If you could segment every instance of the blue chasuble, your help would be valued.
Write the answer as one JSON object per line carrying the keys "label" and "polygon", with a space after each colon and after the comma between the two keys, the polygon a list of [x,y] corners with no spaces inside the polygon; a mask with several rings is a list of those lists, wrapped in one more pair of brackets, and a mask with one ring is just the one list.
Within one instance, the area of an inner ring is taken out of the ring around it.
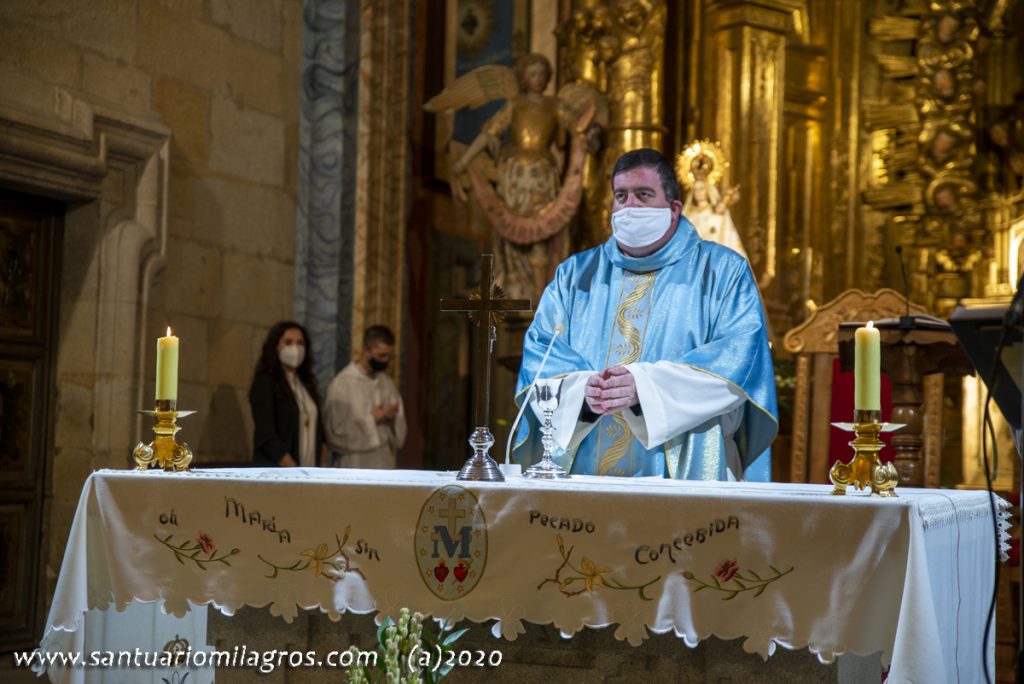
{"label": "blue chasuble", "polygon": [[[778,426],[774,374],[760,296],[747,261],[734,251],[715,243],[701,240],[693,226],[682,216],[674,237],[655,254],[638,258],[623,255],[613,237],[599,247],[574,255],[561,264],[542,297],[526,338],[516,397],[519,405],[559,324],[565,331],[556,337],[543,377],[584,376],[614,365],[634,366],[643,418],[621,412],[600,417],[587,434],[554,458],[573,473],[633,476],[660,476],[683,479],[728,479],[727,452],[737,451],[745,480],[770,480],[770,448]],[[539,460],[542,452],[536,415],[528,409],[516,436],[515,459],[525,466]],[[665,440],[646,447],[630,425],[647,420],[666,424],[669,432],[651,428]],[[710,414],[702,414],[702,395],[711,388],[736,398],[730,409],[709,407]],[[672,378],[658,382],[640,381],[648,375]],[[572,410],[580,411],[579,389]],[[569,436],[562,434],[560,441],[569,445]],[[675,424],[686,426],[673,433]]]}

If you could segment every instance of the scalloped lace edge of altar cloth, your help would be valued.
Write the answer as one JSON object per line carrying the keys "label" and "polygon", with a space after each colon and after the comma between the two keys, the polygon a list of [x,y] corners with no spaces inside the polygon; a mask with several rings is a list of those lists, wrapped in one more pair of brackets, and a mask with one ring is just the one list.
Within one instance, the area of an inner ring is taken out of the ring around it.
{"label": "scalloped lace edge of altar cloth", "polygon": [[[555,620],[543,623],[530,623],[541,625],[551,625],[558,629],[562,639],[570,640],[582,629],[604,629],[617,625],[614,635],[616,640],[628,642],[633,647],[639,646],[653,633],[658,635],[671,633],[689,648],[694,649],[711,637],[725,642],[743,639],[742,647],[745,653],[760,655],[765,662],[781,647],[790,651],[808,650],[824,665],[832,665],[839,656],[850,654],[862,657],[868,657],[879,654],[883,668],[888,668],[893,654],[886,650],[875,650],[867,652],[841,644],[826,646],[809,639],[798,643],[775,636],[764,634],[727,634],[712,630],[691,637],[689,633],[673,627],[656,628],[645,625],[628,625],[611,621],[603,624],[585,624],[579,629],[568,631],[555,624]],[[521,618],[508,619],[492,618],[496,622],[490,627],[492,636],[512,641],[527,631]]]}
{"label": "scalloped lace edge of altar cloth", "polygon": [[281,618],[289,625],[298,615],[300,610],[317,611],[325,615],[334,622],[338,622],[345,613],[360,615],[382,612],[377,606],[349,605],[343,610],[327,609],[319,604],[301,605],[292,598],[279,596],[271,598],[259,604],[243,600],[235,602],[218,602],[214,599],[199,600],[193,597],[176,597],[169,599],[163,595],[155,597],[132,595],[115,597],[112,593],[103,598],[93,595],[89,597],[87,610],[78,613],[73,620],[51,625],[40,641],[47,642],[54,633],[75,633],[81,628],[88,610],[107,611],[113,606],[117,612],[122,612],[129,606],[135,604],[157,604],[163,614],[181,618],[191,611],[193,607],[211,607],[227,617],[231,617],[242,608],[267,609],[271,616]]}
{"label": "scalloped lace edge of altar cloth", "polygon": [[[984,501],[975,501],[956,503],[950,498],[937,490],[927,490],[936,498],[922,499],[917,502],[922,523],[922,527],[926,530],[974,520],[980,517],[990,517],[992,513],[992,505]],[[999,537],[999,553],[1001,562],[1005,562],[1009,559],[1011,514],[1010,503],[994,494],[990,494],[996,506]]]}

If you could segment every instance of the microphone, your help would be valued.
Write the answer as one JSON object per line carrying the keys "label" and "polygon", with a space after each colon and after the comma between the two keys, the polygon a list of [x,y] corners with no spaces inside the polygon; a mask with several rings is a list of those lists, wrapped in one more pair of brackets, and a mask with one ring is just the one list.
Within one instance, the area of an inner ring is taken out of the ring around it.
{"label": "microphone", "polygon": [[901,270],[905,298],[906,314],[900,317],[899,326],[900,330],[905,331],[914,329],[915,325],[915,320],[910,314],[909,283],[902,253],[903,249],[901,245],[896,245],[895,251],[899,259]]}
{"label": "microphone", "polygon": [[564,331],[564,327],[560,322],[555,327],[553,336],[538,367],[538,369],[534,377],[526,391],[523,402],[512,425],[507,441],[506,450],[505,465],[511,465],[510,458],[512,445],[518,425],[528,405],[536,384],[537,380],[541,377],[541,373],[552,350],[554,344],[559,335]]}

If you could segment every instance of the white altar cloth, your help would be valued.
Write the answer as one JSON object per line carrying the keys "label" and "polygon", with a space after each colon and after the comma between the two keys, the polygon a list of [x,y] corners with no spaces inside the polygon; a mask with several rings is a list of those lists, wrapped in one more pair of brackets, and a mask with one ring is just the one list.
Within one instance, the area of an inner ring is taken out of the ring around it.
{"label": "white altar cloth", "polygon": [[[981,654],[995,554],[989,499],[985,492],[899,489],[899,498],[885,499],[858,494],[834,498],[827,486],[578,477],[559,483],[513,479],[504,483],[456,483],[452,473],[318,469],[245,469],[180,472],[99,471],[90,476],[81,496],[41,646],[43,652],[70,651],[82,645],[86,610],[160,601],[166,611],[182,617],[192,604],[211,604],[229,615],[243,606],[263,607],[291,622],[301,608],[319,608],[333,618],[346,611],[394,616],[402,606],[441,618],[495,620],[494,631],[511,640],[524,631],[523,621],[553,625],[569,636],[586,627],[617,625],[615,636],[637,645],[649,632],[674,632],[691,646],[712,635],[725,639],[744,638],[744,649],[768,658],[777,646],[809,649],[826,663],[843,653],[880,654],[890,682],[981,682],[983,657],[992,663],[993,649]],[[1007,504],[997,498],[1005,542]],[[81,681],[82,670],[50,674]]]}

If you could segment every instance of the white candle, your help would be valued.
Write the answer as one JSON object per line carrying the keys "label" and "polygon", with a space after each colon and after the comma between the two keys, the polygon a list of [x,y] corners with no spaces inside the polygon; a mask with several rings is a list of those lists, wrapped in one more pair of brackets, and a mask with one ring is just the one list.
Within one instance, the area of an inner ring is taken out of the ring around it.
{"label": "white candle", "polygon": [[155,386],[155,399],[159,401],[163,400],[176,401],[177,396],[178,376],[179,338],[173,335],[170,327],[168,326],[166,336],[159,338],[157,345],[156,379]]}
{"label": "white candle", "polygon": [[873,321],[869,321],[866,327],[858,328],[855,333],[855,410],[880,411],[880,334],[878,329],[874,327]]}

